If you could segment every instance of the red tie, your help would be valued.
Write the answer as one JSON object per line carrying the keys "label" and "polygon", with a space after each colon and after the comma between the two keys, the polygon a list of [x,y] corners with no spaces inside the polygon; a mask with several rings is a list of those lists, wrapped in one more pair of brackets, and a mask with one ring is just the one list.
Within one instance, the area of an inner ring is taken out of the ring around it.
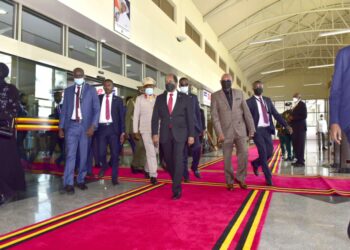
{"label": "red tie", "polygon": [[108,121],[110,118],[110,112],[109,99],[109,95],[106,95],[106,120]]}
{"label": "red tie", "polygon": [[172,113],[173,99],[173,93],[168,94],[170,95],[168,102],[168,109],[170,115]]}
{"label": "red tie", "polygon": [[78,110],[79,112],[80,102],[80,86],[77,86],[76,101],[76,105],[75,103],[76,107],[76,121],[78,121],[79,123],[80,119],[79,114]]}
{"label": "red tie", "polygon": [[268,123],[268,116],[266,108],[261,97],[259,97],[259,101],[261,106],[263,117],[265,123]]}

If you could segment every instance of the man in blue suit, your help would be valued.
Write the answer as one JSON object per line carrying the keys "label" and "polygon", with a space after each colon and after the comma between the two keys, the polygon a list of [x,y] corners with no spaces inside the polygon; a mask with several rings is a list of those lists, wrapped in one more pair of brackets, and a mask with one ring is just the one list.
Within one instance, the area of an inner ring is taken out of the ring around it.
{"label": "man in blue suit", "polygon": [[74,82],[75,84],[65,89],[64,94],[64,99],[60,117],[59,130],[59,135],[61,138],[65,138],[66,150],[66,161],[63,184],[65,188],[61,191],[70,194],[74,194],[74,171],[78,150],[79,148],[79,167],[77,179],[77,186],[82,190],[88,189],[85,183],[85,180],[89,138],[93,136],[95,129],[97,128],[100,110],[100,106],[97,94],[96,89],[85,82],[84,77],[84,71],[80,68],[73,69]]}
{"label": "man in blue suit", "polygon": [[112,93],[114,85],[112,80],[106,79],[103,84],[105,94],[99,95],[99,99],[101,106],[101,110],[99,118],[98,133],[97,135],[98,139],[99,154],[101,165],[102,163],[102,169],[100,170],[99,177],[103,177],[105,172],[108,167],[106,158],[107,150],[107,146],[109,145],[111,154],[112,168],[112,185],[119,185],[118,178],[119,157],[120,149],[121,145],[123,145],[125,136],[125,128],[124,115],[125,113],[122,99],[116,96]]}
{"label": "man in blue suit", "polygon": [[184,77],[179,80],[180,90],[183,93],[189,96],[191,100],[193,107],[194,127],[195,131],[194,136],[194,142],[191,146],[185,145],[183,158],[184,162],[184,172],[183,176],[185,182],[189,182],[188,159],[189,150],[192,156],[192,163],[191,168],[194,174],[197,178],[201,178],[198,168],[199,163],[201,154],[201,146],[199,138],[199,135],[203,132],[203,128],[201,118],[199,103],[197,96],[189,92],[189,82],[187,78]]}
{"label": "man in blue suit", "polygon": [[262,166],[263,174],[264,172],[266,182],[268,186],[272,186],[272,175],[267,163],[268,159],[272,156],[273,149],[273,145],[271,135],[275,133],[275,128],[273,124],[272,115],[283,127],[287,128],[290,133],[292,133],[292,129],[290,127],[277,111],[274,106],[270,98],[262,96],[263,90],[263,83],[260,81],[254,81],[253,86],[254,95],[246,101],[249,108],[253,118],[256,130],[256,132],[253,138],[254,142],[258,149],[259,157],[251,162],[254,170],[254,174],[258,176],[258,167]]}

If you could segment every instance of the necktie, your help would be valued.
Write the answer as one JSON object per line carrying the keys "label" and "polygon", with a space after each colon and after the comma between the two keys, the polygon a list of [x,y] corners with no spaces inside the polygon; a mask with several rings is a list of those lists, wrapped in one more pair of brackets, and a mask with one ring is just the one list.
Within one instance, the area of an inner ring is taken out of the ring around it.
{"label": "necktie", "polygon": [[80,121],[79,112],[78,113],[80,106],[80,86],[77,86],[76,99],[76,104],[75,102],[76,110],[76,121],[80,122],[78,121]]}
{"label": "necktie", "polygon": [[265,123],[268,123],[268,119],[269,121],[268,117],[267,110],[265,106],[261,97],[259,97],[259,101],[261,106],[263,117]]}
{"label": "necktie", "polygon": [[108,121],[110,118],[110,112],[109,99],[109,95],[106,95],[106,120]]}
{"label": "necktie", "polygon": [[173,93],[168,94],[170,95],[168,102],[168,109],[170,115],[172,113],[173,99]]}

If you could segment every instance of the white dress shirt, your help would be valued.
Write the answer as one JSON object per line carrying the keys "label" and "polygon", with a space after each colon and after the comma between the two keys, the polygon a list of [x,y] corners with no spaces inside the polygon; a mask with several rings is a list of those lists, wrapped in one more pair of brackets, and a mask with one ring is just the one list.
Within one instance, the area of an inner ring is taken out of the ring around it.
{"label": "white dress shirt", "polygon": [[[268,110],[267,106],[263,98],[261,97],[263,96],[258,96],[254,95],[254,97],[255,97],[258,108],[259,114],[259,118],[258,127],[266,127],[270,126]],[[265,124],[264,119],[261,106],[260,99],[260,97],[262,101],[264,106],[265,106],[267,113],[268,118],[268,122],[266,123]]]}
{"label": "white dress shirt", "polygon": [[172,111],[174,111],[174,108],[176,103],[178,91],[176,90],[173,92],[168,92],[167,95],[167,105],[168,107],[168,102],[170,97],[170,93],[171,93],[174,95],[172,96],[173,100]]}
{"label": "white dress shirt", "polygon": [[317,121],[317,132],[322,133],[327,133],[328,131],[327,121],[323,119],[321,121],[321,119]]}
{"label": "white dress shirt", "polygon": [[[78,85],[76,83],[75,85],[74,104],[73,113],[71,118],[72,120],[76,120],[76,105],[77,89]],[[81,111],[81,96],[84,85],[83,83],[80,87],[80,91],[79,95],[80,99],[80,104],[78,110],[79,119],[82,120],[83,118]]]}
{"label": "white dress shirt", "polygon": [[111,111],[112,107],[113,93],[112,93],[110,94],[109,95],[109,109],[110,117],[108,121],[106,118],[106,95],[105,93],[102,100],[100,114],[99,123],[109,123],[113,122]]}

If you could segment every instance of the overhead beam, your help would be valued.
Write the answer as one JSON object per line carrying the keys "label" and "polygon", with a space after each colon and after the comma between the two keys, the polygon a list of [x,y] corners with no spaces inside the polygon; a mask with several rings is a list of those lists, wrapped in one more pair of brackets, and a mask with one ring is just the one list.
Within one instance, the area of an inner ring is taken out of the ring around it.
{"label": "overhead beam", "polygon": [[226,0],[216,6],[208,12],[207,13],[203,15],[203,20],[206,21],[207,21],[207,19],[219,13],[225,9],[231,6],[232,5],[234,5],[243,0]]}

